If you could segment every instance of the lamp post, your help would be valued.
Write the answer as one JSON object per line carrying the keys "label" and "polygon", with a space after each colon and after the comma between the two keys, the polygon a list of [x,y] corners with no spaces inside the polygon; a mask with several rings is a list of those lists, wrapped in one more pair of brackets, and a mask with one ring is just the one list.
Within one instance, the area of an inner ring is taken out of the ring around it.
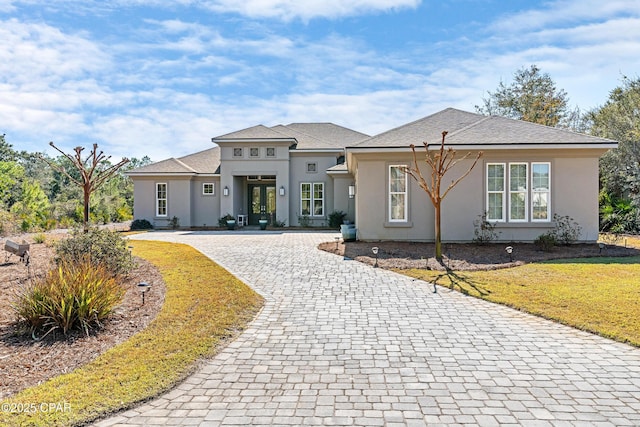
{"label": "lamp post", "polygon": [[375,262],[373,267],[376,268],[378,268],[378,258],[379,248],[377,247],[372,247],[372,251],[375,256]]}
{"label": "lamp post", "polygon": [[152,285],[145,282],[142,282],[137,285],[137,286],[140,292],[141,292],[142,300],[142,305],[144,305],[145,301],[145,295],[150,289]]}

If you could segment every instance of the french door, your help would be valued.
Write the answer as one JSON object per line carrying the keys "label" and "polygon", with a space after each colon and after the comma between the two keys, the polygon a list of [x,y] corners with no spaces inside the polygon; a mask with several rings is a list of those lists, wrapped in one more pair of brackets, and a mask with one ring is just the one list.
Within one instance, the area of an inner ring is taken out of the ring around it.
{"label": "french door", "polygon": [[249,184],[248,188],[249,196],[249,216],[248,221],[249,225],[258,225],[260,219],[267,219],[270,226],[275,218],[276,220],[276,189],[275,185],[269,184]]}

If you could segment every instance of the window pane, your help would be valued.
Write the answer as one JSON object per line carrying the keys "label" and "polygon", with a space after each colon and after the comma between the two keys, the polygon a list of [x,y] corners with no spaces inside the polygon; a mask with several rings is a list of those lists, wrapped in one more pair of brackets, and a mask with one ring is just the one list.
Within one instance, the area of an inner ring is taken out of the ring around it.
{"label": "window pane", "polygon": [[405,194],[391,194],[391,220],[405,220]]}
{"label": "window pane", "polygon": [[322,199],[323,197],[323,184],[319,183],[321,184],[314,184],[314,198],[317,199]]}
{"label": "window pane", "polygon": [[533,181],[532,186],[533,190],[549,190],[549,164],[532,164],[532,179]]}
{"label": "window pane", "polygon": [[488,179],[487,182],[488,187],[488,191],[504,191],[504,165],[499,164],[488,165],[487,175]]}
{"label": "window pane", "polygon": [[503,220],[503,193],[490,193],[488,196],[488,219],[493,220]]}
{"label": "window pane", "polygon": [[533,193],[533,220],[545,220],[549,219],[548,208],[548,193]]}
{"label": "window pane", "polygon": [[314,200],[314,216],[322,216],[323,214],[323,201],[321,200]]}
{"label": "window pane", "polygon": [[527,177],[527,164],[510,164],[510,191],[526,191]]}
{"label": "window pane", "polygon": [[513,220],[526,220],[526,193],[511,193],[510,198],[510,218]]}
{"label": "window pane", "polygon": [[304,199],[310,199],[311,197],[311,185],[309,184],[302,184],[301,189],[301,197]]}
{"label": "window pane", "polygon": [[401,167],[390,167],[390,192],[406,192],[406,174]]}
{"label": "window pane", "polygon": [[166,200],[158,200],[158,215],[166,215]]}
{"label": "window pane", "polygon": [[303,200],[302,203],[302,210],[301,214],[304,215],[310,215],[310,200]]}

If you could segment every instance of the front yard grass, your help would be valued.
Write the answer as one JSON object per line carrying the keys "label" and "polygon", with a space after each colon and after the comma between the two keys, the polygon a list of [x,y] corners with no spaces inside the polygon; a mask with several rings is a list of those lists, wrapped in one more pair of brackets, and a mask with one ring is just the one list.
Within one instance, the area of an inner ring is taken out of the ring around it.
{"label": "front yard grass", "polygon": [[[505,305],[609,338],[640,347],[640,256],[628,257],[603,257],[549,261],[500,270],[465,272],[444,272],[416,269],[396,271],[409,276],[454,289],[468,295]],[[634,239],[631,243],[638,244]]]}
{"label": "front yard grass", "polygon": [[[157,317],[146,329],[125,342],[109,350],[90,363],[68,374],[56,377],[38,386],[30,388],[1,402],[0,425],[17,426],[63,426],[83,424],[114,412],[131,407],[136,403],[156,396],[177,384],[193,371],[198,360],[216,354],[224,343],[245,327],[262,305],[262,298],[239,280],[196,250],[186,245],[147,241],[134,241],[133,254],[149,260],[159,268],[167,286],[164,305]],[[50,402],[61,406],[49,407]]]}

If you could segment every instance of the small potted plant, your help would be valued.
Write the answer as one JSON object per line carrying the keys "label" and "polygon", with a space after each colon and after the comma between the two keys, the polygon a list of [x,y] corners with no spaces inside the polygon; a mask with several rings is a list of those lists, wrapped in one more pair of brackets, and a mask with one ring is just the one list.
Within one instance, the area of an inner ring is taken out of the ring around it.
{"label": "small potted plant", "polygon": [[220,227],[224,227],[226,226],[228,230],[234,230],[236,226],[236,222],[235,218],[231,215],[230,214],[226,214],[226,215],[220,218],[219,221],[219,225]]}
{"label": "small potted plant", "polygon": [[259,219],[259,225],[261,230],[266,230],[268,223],[268,221],[266,217],[261,217],[263,218]]}

